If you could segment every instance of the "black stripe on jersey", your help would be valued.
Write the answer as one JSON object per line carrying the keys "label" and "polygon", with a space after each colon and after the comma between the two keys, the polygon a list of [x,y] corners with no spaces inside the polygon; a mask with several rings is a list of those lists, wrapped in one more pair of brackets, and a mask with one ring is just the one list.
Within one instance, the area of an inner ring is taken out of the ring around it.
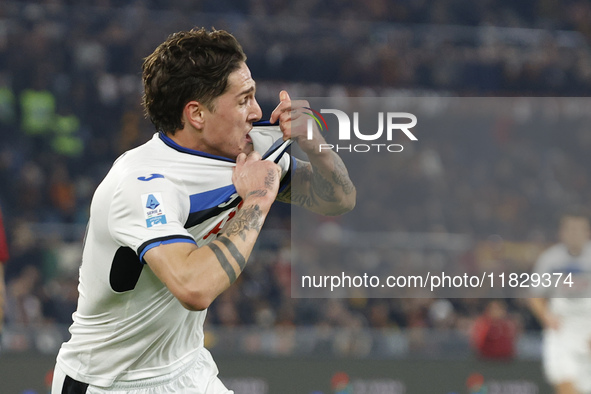
{"label": "black stripe on jersey", "polygon": [[217,206],[203,210],[195,212],[190,213],[184,226],[187,229],[196,226],[209,219],[216,216],[229,209],[236,207],[242,200],[239,196],[230,203],[222,207]]}
{"label": "black stripe on jersey", "polygon": [[162,242],[174,239],[186,239],[192,241],[194,244],[195,240],[192,237],[184,235],[172,235],[170,236],[160,237],[149,240],[145,242],[141,245],[140,246],[137,251],[137,256],[142,256],[143,253],[145,248],[150,245],[158,242]]}
{"label": "black stripe on jersey", "polygon": [[134,289],[139,279],[143,266],[135,252],[130,247],[120,247],[115,254],[111,266],[109,280],[111,288],[116,292],[120,293],[132,290]]}
{"label": "black stripe on jersey", "polygon": [[61,394],[86,394],[89,384],[80,382],[74,379],[69,376],[66,376],[63,383]]}

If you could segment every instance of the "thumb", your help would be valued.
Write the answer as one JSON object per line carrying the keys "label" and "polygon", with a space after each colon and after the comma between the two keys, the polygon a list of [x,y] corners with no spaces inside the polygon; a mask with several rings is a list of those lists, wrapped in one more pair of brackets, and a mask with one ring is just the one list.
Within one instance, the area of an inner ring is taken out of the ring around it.
{"label": "thumb", "polygon": [[279,95],[280,101],[285,101],[290,100],[290,97],[286,90],[282,90]]}
{"label": "thumb", "polygon": [[247,157],[245,153],[241,153],[237,156],[236,160],[236,164],[242,164],[246,161],[246,157]]}

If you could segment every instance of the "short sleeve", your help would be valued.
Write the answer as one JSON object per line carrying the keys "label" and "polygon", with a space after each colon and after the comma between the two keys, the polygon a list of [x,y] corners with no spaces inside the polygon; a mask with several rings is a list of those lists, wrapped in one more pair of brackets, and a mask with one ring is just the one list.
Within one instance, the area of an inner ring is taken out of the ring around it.
{"label": "short sleeve", "polygon": [[114,240],[123,246],[129,247],[135,251],[142,261],[146,251],[161,244],[180,242],[186,242],[195,243],[194,239],[184,227],[189,211],[187,193],[166,177],[160,174],[153,174],[149,179],[131,176],[120,182],[114,193],[110,207],[108,221],[110,233]]}

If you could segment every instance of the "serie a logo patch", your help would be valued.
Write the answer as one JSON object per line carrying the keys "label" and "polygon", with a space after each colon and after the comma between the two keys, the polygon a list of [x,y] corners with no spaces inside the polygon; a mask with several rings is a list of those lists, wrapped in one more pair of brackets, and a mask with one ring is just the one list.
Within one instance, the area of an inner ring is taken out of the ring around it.
{"label": "serie a logo patch", "polygon": [[142,205],[144,208],[144,213],[146,221],[147,228],[149,228],[167,223],[164,207],[162,196],[158,191],[153,193],[145,194],[141,195]]}

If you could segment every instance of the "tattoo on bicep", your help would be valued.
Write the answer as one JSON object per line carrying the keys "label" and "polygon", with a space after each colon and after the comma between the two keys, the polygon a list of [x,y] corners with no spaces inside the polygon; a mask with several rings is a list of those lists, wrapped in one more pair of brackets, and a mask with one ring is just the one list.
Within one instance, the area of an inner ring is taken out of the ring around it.
{"label": "tattoo on bicep", "polygon": [[344,193],[347,195],[351,194],[355,188],[353,184],[348,175],[347,169],[341,159],[336,155],[334,159],[334,164],[335,168],[332,174],[332,178],[334,183],[342,187]]}
{"label": "tattoo on bicep", "polygon": [[237,276],[234,269],[222,251],[217,245],[213,243],[209,243],[207,246],[214,252],[218,261],[228,277],[231,285],[237,278]]}
{"label": "tattoo on bicep", "polygon": [[263,214],[258,205],[254,205],[239,209],[235,217],[231,219],[226,228],[224,228],[223,234],[228,236],[235,235],[239,235],[242,240],[245,241],[247,232],[251,230],[260,231],[263,223]]}
{"label": "tattoo on bicep", "polygon": [[224,236],[220,236],[217,240],[219,241],[224,245],[225,245],[228,250],[239,266],[241,271],[245,268],[246,262],[245,258],[233,242],[228,238]]}

